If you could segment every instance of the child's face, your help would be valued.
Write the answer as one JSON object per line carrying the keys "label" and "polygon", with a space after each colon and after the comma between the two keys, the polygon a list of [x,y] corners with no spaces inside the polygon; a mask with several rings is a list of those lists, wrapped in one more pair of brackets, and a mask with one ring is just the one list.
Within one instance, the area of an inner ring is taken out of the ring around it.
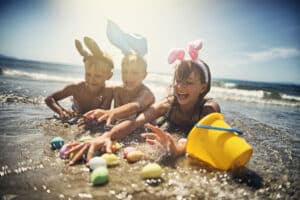
{"label": "child's face", "polygon": [[106,63],[102,63],[102,65],[101,66],[97,66],[88,62],[86,62],[85,65],[85,80],[87,84],[88,89],[93,92],[94,92],[105,86],[105,81],[109,79],[112,75],[112,73]]}
{"label": "child's face", "polygon": [[175,78],[174,87],[174,93],[177,100],[180,105],[195,104],[198,100],[199,95],[205,90],[207,84],[201,84],[201,83],[198,76],[197,76],[195,72],[191,72],[191,73],[187,79],[183,80],[176,80]]}
{"label": "child's face", "polygon": [[124,86],[127,90],[132,90],[138,87],[142,84],[142,82],[146,76],[147,73],[146,72],[145,68],[138,63],[139,62],[127,62],[122,65],[122,78]]}

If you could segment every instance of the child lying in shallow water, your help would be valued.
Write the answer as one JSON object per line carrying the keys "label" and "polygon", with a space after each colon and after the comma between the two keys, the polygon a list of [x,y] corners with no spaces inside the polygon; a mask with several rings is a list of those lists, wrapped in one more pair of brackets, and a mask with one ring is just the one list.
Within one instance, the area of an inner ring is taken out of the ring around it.
{"label": "child lying in shallow water", "polygon": [[[81,115],[93,109],[99,108],[104,109],[110,109],[113,96],[113,87],[106,87],[105,81],[110,79],[112,75],[113,63],[110,57],[99,48],[95,41],[88,37],[84,37],[84,44],[88,47],[92,54],[91,54],[84,50],[80,42],[76,39],[76,47],[79,52],[83,57],[83,59],[85,70],[85,81],[79,82],[81,83],[67,85],[66,87],[61,90],[55,92],[47,97],[45,101],[48,107],[58,114],[63,121],[67,119],[70,116]],[[59,101],[66,98],[72,96],[73,98],[75,110],[74,111],[65,108],[59,104]]]}

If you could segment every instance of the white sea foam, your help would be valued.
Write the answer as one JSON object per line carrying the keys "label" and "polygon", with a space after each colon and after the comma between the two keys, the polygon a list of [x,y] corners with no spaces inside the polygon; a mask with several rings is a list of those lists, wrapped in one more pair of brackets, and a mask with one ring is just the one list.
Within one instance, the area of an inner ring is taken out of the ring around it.
{"label": "white sea foam", "polygon": [[4,69],[4,75],[11,76],[16,76],[30,78],[34,80],[43,80],[50,81],[67,82],[78,82],[82,80],[82,79],[69,76],[61,76],[51,75],[40,73],[36,73],[28,72],[17,70]]}
{"label": "white sea foam", "polygon": [[234,88],[238,85],[237,84],[228,82],[229,83],[226,83],[224,84],[225,88]]}
{"label": "white sea foam", "polygon": [[265,92],[261,90],[249,90],[235,89],[231,89],[219,87],[212,87],[209,96],[217,99],[230,100],[243,102],[254,103],[270,105],[290,106],[295,107],[300,107],[300,98],[298,97],[286,95],[282,95],[280,99],[265,99],[264,96]]}
{"label": "white sea foam", "polygon": [[[280,95],[278,99],[272,97],[271,93],[261,90],[255,90],[237,89],[235,83],[228,82],[223,85],[223,87],[213,86],[208,96],[218,99],[226,100],[230,100],[251,103],[263,104],[274,105],[287,106],[300,107],[300,97],[284,94],[278,94]],[[60,75],[50,75],[43,73],[28,72],[19,70],[4,69],[3,71],[5,76],[16,76],[30,78],[34,80],[43,81],[53,81],[69,83],[74,83],[82,81],[82,78]],[[153,73],[149,73],[145,80],[145,84],[154,92],[157,101],[167,95],[169,86],[172,82],[172,75],[164,74]],[[108,85],[117,85],[123,82],[119,80],[112,79],[108,81]],[[266,96],[271,96],[267,99]]]}

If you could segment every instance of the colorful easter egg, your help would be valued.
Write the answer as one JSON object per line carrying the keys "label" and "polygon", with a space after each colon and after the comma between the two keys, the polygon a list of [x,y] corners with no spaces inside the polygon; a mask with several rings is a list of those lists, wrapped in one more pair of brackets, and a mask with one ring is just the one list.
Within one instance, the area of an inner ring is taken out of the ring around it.
{"label": "colorful easter egg", "polygon": [[91,174],[91,182],[94,186],[96,185],[100,185],[106,183],[108,180],[108,169],[106,167],[100,166],[101,167],[97,167]]}
{"label": "colorful easter egg", "polygon": [[134,151],[136,151],[136,148],[134,147],[129,146],[129,147],[124,148],[124,153],[123,154],[124,158],[126,158],[128,153]]}
{"label": "colorful easter egg", "polygon": [[106,153],[102,155],[101,158],[103,158],[106,162],[108,166],[112,166],[117,165],[119,164],[119,160],[117,156],[114,154],[110,153]]}
{"label": "colorful easter egg", "polygon": [[94,138],[92,137],[88,135],[89,136],[84,136],[79,139],[79,142],[84,142],[89,141]]}
{"label": "colorful easter egg", "polygon": [[182,145],[186,145],[187,139],[188,138],[181,138],[178,140],[178,144]]}
{"label": "colorful easter egg", "polygon": [[131,163],[136,162],[142,159],[145,159],[146,157],[146,156],[143,152],[136,150],[134,151],[132,151],[128,153],[126,157],[127,161]]}
{"label": "colorful easter egg", "polygon": [[121,147],[120,143],[116,142],[115,141],[112,145],[112,152],[114,152],[118,151]]}
{"label": "colorful easter egg", "polygon": [[52,139],[50,143],[51,147],[53,150],[60,149],[64,144],[64,139],[60,137],[56,137]]}
{"label": "colorful easter egg", "polygon": [[105,167],[107,166],[106,162],[107,161],[102,158],[98,156],[94,157],[88,162],[89,169],[90,168],[92,170],[96,169],[98,167],[103,166],[101,167]]}
{"label": "colorful easter egg", "polygon": [[68,159],[69,157],[69,155],[65,155],[65,151],[66,152],[70,149],[66,147],[68,146],[67,145],[63,145],[61,149],[60,150],[59,154],[61,159]]}
{"label": "colorful easter egg", "polygon": [[161,167],[156,163],[151,163],[147,164],[147,165],[143,167],[141,174],[143,178],[159,178],[161,175],[163,171]]}

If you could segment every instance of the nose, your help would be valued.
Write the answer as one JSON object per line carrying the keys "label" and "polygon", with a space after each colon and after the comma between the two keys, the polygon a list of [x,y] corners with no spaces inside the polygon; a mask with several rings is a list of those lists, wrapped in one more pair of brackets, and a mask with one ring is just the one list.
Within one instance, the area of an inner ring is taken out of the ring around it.
{"label": "nose", "polygon": [[176,86],[177,84],[177,88],[183,88],[185,85],[181,82],[177,82]]}

